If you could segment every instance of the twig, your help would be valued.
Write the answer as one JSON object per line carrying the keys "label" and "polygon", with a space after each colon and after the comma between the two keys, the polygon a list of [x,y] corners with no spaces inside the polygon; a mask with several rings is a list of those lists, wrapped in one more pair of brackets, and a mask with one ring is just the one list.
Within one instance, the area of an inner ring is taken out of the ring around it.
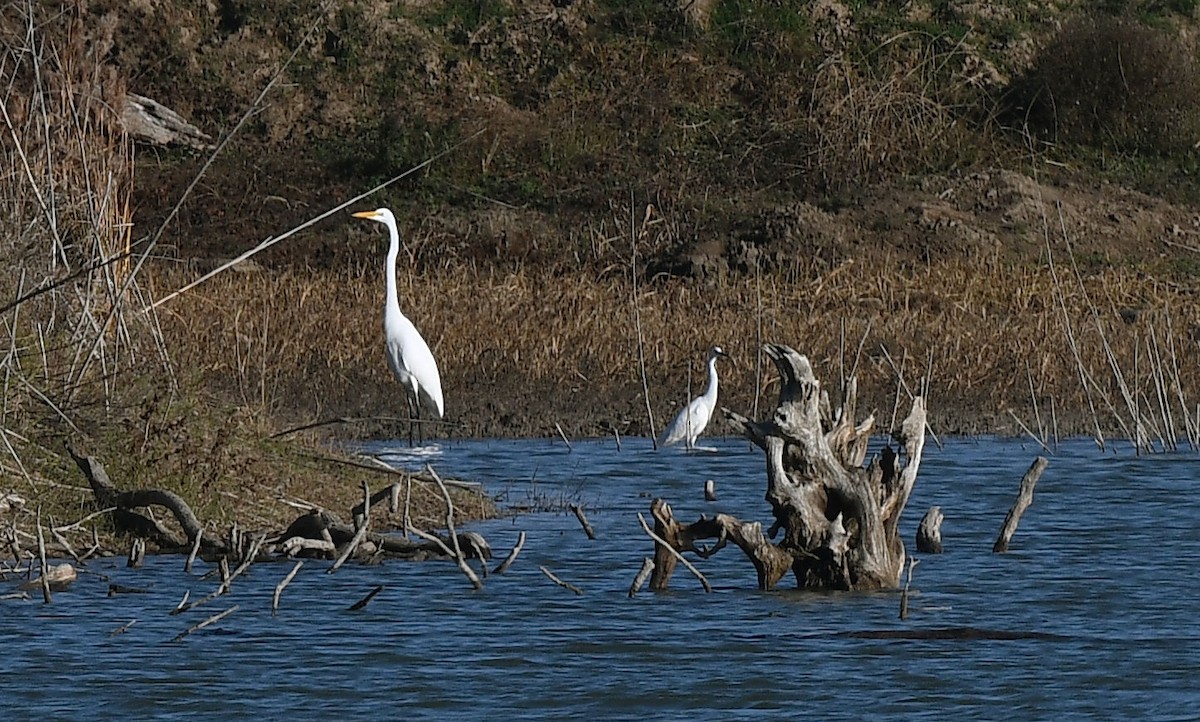
{"label": "twig", "polygon": [[502,563],[493,570],[492,574],[503,574],[514,562],[522,549],[526,539],[526,533],[522,530],[518,536],[517,542]]}
{"label": "twig", "polygon": [[567,447],[569,451],[573,451],[573,447],[571,443],[564,432],[561,426],[558,422],[555,422],[555,426],[561,439]]}
{"label": "twig", "polygon": [[452,501],[445,485],[432,466],[426,466],[427,470],[437,484],[443,496],[447,509],[446,522],[448,534],[453,545],[453,555],[459,567],[468,578],[476,590],[481,589],[483,585],[479,578],[466,562],[462,554],[453,522],[453,515],[454,509]]}
{"label": "twig", "polygon": [[556,584],[573,592],[577,595],[583,595],[583,590],[576,586],[568,582],[562,580],[544,566],[539,566],[539,570],[552,581]]}
{"label": "twig", "polygon": [[95,518],[115,511],[117,507],[113,506],[99,510],[88,515],[73,523],[52,528],[52,531],[63,532],[75,530],[79,528],[85,523]]}
{"label": "twig", "polygon": [[[921,395],[910,388],[903,376],[903,367],[907,361],[907,348],[903,353],[900,365],[896,364],[885,345],[881,344],[879,349],[897,377],[898,384],[891,424],[894,429],[900,402],[899,393],[901,387],[912,398]],[[926,431],[938,447],[942,448],[942,443],[928,423],[925,424]]]}
{"label": "twig", "polygon": [[372,500],[368,484],[364,479],[362,483],[364,497],[360,519],[356,520],[360,523],[354,535],[330,568],[326,570],[327,575],[337,571],[342,565],[355,551],[367,534],[370,520],[370,509]]}
{"label": "twig", "polygon": [[235,569],[231,574],[224,578],[221,587],[224,591],[220,593],[226,593],[230,590],[233,580],[245,571],[256,559],[259,550],[266,538],[266,534],[262,533],[254,540],[241,563]]}
{"label": "twig", "polygon": [[369,526],[365,523],[359,527],[349,543],[345,546],[332,566],[326,570],[326,574],[331,574],[337,571],[342,565],[354,552],[365,537]]}
{"label": "twig", "polygon": [[712,588],[706,577],[677,550],[651,529],[640,512],[637,513],[638,519],[643,529],[653,540],[664,548],[689,570],[701,583],[706,593],[712,593]]}
{"label": "twig", "polygon": [[299,560],[288,573],[276,586],[273,593],[271,609],[272,616],[276,615],[280,600],[281,595],[284,589],[294,578],[304,564],[304,560]]}
{"label": "twig", "polygon": [[178,635],[171,641],[175,642],[179,642],[187,636],[201,629],[217,622],[229,615],[238,609],[238,605],[235,605],[205,620],[194,625]]}
{"label": "twig", "polygon": [[[221,140],[201,168],[180,196],[176,204],[164,219],[126,279],[117,297],[124,295],[157,244],[199,182],[226,147],[250,118],[257,114],[260,105],[267,95],[280,79],[325,18],[329,4],[327,1],[316,14],[316,18],[303,37],[234,126]],[[161,301],[152,305],[148,310],[158,306]]]}
{"label": "twig", "polygon": [[40,584],[42,591],[45,605],[52,603],[52,597],[47,573],[48,569],[43,529],[41,518],[42,516],[41,506],[39,504],[36,515],[37,534],[40,568]]}
{"label": "twig", "polygon": [[1028,427],[1011,409],[1007,409],[1009,414],[1013,419],[1030,438],[1049,454],[1053,455],[1054,452],[1036,435],[1031,431]]}
{"label": "twig", "polygon": [[52,519],[49,528],[51,533],[54,538],[78,564],[83,564],[82,560],[80,556],[73,548],[66,538],[53,526],[53,521]]}
{"label": "twig", "polygon": [[[349,416],[339,416],[307,423],[289,428],[272,434],[268,437],[273,439],[304,431],[335,424],[354,424],[388,422],[392,423],[409,421],[408,417],[381,416],[353,417]],[[429,419],[421,422],[428,425],[438,425],[446,427],[456,427],[460,425],[451,421],[440,421]]]}
{"label": "twig", "polygon": [[906,583],[902,592],[899,617],[902,621],[908,619],[910,587],[912,580],[914,567],[919,563],[919,559],[909,556],[909,560]]}
{"label": "twig", "polygon": [[230,591],[233,581],[245,571],[253,563],[262,544],[266,539],[266,534],[261,534],[252,543],[243,561],[230,574],[224,557],[219,566],[222,572],[222,581],[216,590],[206,596],[191,603],[186,603],[186,597],[171,614],[176,615],[202,605]]}
{"label": "twig", "polygon": [[[657,440],[651,402],[649,394],[645,360],[644,342],[640,318],[640,310],[638,301],[637,270],[637,241],[638,235],[634,228],[634,207],[633,190],[630,194],[631,274],[631,302],[633,307],[637,344],[639,372],[641,381],[649,428],[649,434],[653,448],[657,450]],[[653,206],[648,205],[643,223],[644,228],[653,211]]]}

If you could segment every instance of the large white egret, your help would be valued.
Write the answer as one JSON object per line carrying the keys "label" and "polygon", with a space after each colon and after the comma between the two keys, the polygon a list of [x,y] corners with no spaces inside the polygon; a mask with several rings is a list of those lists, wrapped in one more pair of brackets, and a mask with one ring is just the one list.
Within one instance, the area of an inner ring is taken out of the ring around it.
{"label": "large white egret", "polygon": [[665,430],[660,440],[660,446],[668,446],[684,441],[688,449],[694,448],[696,439],[708,424],[717,403],[718,391],[718,379],[716,364],[718,358],[730,358],[718,345],[709,350],[707,361],[708,373],[708,385],[704,394],[695,398],[679,413]]}
{"label": "large white egret", "polygon": [[393,213],[388,208],[380,208],[373,211],[355,212],[352,216],[379,222],[386,226],[390,235],[390,245],[386,260],[386,296],[383,320],[386,356],[389,367],[405,390],[410,411],[419,415],[422,409],[441,420],[444,410],[440,376],[433,354],[413,323],[400,311],[396,279],[396,265],[400,247],[399,233]]}

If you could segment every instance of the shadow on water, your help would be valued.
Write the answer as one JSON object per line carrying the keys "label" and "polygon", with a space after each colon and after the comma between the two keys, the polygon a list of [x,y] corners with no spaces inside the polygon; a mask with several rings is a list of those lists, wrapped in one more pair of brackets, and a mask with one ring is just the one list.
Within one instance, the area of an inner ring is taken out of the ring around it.
{"label": "shadow on water", "polygon": [[[1006,555],[990,549],[1024,472],[1039,449],[1013,440],[949,439],[942,449],[929,448],[901,530],[911,550],[917,521],[931,504],[943,507],[945,554],[923,556],[914,576],[909,620],[898,620],[898,592],[822,594],[755,590],[754,571],[734,547],[697,563],[716,587],[711,595],[681,569],[668,592],[627,596],[631,579],[653,546],[636,521],[656,495],[666,498],[683,521],[720,510],[768,523],[763,455],[742,441],[711,440],[715,452],[652,451],[648,440],[624,438],[619,451],[613,441],[462,441],[410,449],[383,441],[363,449],[392,463],[477,481],[517,503],[533,494],[581,502],[597,535],[592,542],[564,504],[474,525],[502,556],[524,531],[526,548],[507,574],[488,576],[478,592],[448,563],[353,565],[327,575],[328,562],[309,561],[283,593],[278,616],[270,615],[271,593],[291,564],[257,564],[235,582],[232,593],[186,615],[170,616],[185,589],[195,597],[213,590],[215,582],[184,573],[178,558],[153,558],[140,570],[125,569],[123,559],[98,560],[52,604],[0,601],[0,680],[21,693],[17,718],[155,717],[298,718],[338,715],[364,719],[489,717],[758,719],[806,715],[824,719],[895,718],[1188,718],[1200,698],[1192,689],[1200,663],[1200,631],[1190,571],[1200,560],[1200,458],[1190,455],[1143,457],[1097,452],[1089,441],[1067,442],[1052,459]],[[178,643],[169,642],[183,629],[236,604],[237,612]],[[538,570],[541,565],[583,590],[581,597],[554,585]],[[146,593],[106,596],[109,583],[142,588]],[[348,608],[378,585],[383,589],[357,612]],[[718,501],[704,501],[703,485],[714,480]]]}

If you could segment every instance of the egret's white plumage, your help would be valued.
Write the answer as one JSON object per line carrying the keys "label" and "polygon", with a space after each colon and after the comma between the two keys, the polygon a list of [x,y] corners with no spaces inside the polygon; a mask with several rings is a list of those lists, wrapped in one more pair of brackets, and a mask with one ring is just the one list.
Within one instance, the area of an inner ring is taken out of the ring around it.
{"label": "egret's white plumage", "polygon": [[718,393],[718,377],[716,367],[717,358],[728,356],[718,345],[709,350],[707,362],[708,372],[708,385],[704,394],[693,399],[674,419],[661,435],[660,446],[668,446],[684,441],[688,449],[694,447],[697,438],[707,425],[716,406]]}
{"label": "egret's white plumage", "polygon": [[387,207],[375,210],[353,213],[355,217],[376,221],[385,225],[390,233],[390,245],[386,260],[386,298],[384,312],[385,351],[388,365],[405,390],[411,409],[427,411],[440,419],[444,412],[439,370],[429,347],[414,325],[399,309],[396,276],[396,264],[400,247],[399,234],[393,213]]}

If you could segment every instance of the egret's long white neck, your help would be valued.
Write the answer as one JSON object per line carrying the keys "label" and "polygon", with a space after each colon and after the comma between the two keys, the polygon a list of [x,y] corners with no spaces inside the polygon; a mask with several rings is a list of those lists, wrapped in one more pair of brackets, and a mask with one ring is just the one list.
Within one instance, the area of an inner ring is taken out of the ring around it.
{"label": "egret's long white neck", "polygon": [[718,394],[718,377],[716,367],[717,357],[713,354],[708,361],[708,385],[703,397],[708,401],[710,405],[714,405]]}
{"label": "egret's long white neck", "polygon": [[394,221],[389,219],[386,223],[390,236],[390,245],[386,260],[386,299],[385,314],[393,309],[399,310],[396,274],[396,265],[400,246],[398,230]]}

